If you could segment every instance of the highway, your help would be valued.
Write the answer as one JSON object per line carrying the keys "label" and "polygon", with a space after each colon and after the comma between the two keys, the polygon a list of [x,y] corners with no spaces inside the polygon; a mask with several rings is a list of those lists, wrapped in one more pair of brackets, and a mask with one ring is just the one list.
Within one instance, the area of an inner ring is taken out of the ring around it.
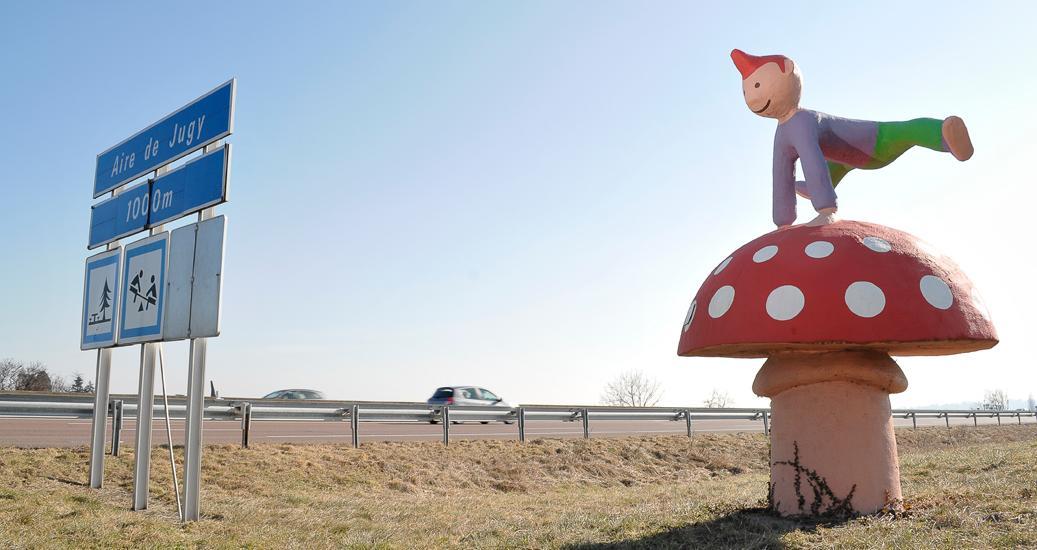
{"label": "highway", "polygon": [[[89,445],[90,420],[77,418],[35,417],[0,417],[0,446],[33,447],[76,447]],[[337,443],[349,445],[350,441],[349,421],[264,421],[252,422],[250,437],[251,444],[278,443]],[[361,422],[360,427],[361,442],[380,441],[434,441],[442,438],[442,426],[409,422]],[[686,434],[685,422],[593,420],[590,424],[591,437],[615,437],[641,435]],[[465,423],[450,426],[450,440],[471,439],[517,439],[517,425]],[[581,423],[575,422],[544,421],[527,421],[526,430],[527,439],[544,438],[574,438],[583,436]],[[241,444],[240,422],[229,420],[206,420],[204,427],[204,441],[208,444]],[[762,422],[742,420],[696,420],[693,424],[694,433],[727,432],[762,432]],[[135,438],[135,420],[128,417],[124,421],[121,439],[123,445],[133,446]],[[156,416],[153,426],[153,444],[158,445],[166,441],[164,418]],[[183,420],[172,420],[173,444],[183,444],[184,426]],[[944,426],[944,419],[919,418],[918,426]],[[973,425],[973,419],[951,418],[951,425]],[[910,419],[894,419],[897,428],[911,428]],[[997,425],[995,418],[979,418],[979,425]],[[1003,423],[1017,423],[1015,418],[1004,418]],[[108,436],[110,445],[111,423],[109,419]]]}

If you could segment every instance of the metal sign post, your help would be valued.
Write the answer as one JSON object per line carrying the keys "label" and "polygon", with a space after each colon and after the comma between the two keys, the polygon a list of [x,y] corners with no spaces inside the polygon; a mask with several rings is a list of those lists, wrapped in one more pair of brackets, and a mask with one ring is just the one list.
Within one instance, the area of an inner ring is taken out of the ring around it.
{"label": "metal sign post", "polygon": [[[186,413],[185,440],[185,492],[184,521],[198,521],[200,512],[200,476],[204,411],[204,398],[207,343],[207,338],[191,338],[190,345],[188,388],[188,405]],[[212,207],[199,212],[199,223],[212,219],[214,213]],[[218,142],[205,148],[205,152],[218,146]],[[221,272],[218,277],[223,277]]]}
{"label": "metal sign post", "polygon": [[[110,395],[111,348],[98,348],[95,375],[95,399],[91,427],[89,477],[90,488],[101,488],[103,484],[105,436],[106,432],[108,403]],[[118,277],[120,252],[116,252],[116,271],[114,283],[110,289],[107,284],[102,289],[101,303],[94,304],[90,302],[90,288],[89,267],[85,283],[85,306],[96,306],[107,305],[111,311],[110,315],[106,308],[102,308],[100,318],[95,314],[91,314],[88,308],[84,307],[84,326],[81,346],[88,344],[87,340],[91,338],[99,338],[103,340],[99,345],[114,344],[116,340],[116,325],[118,306]],[[88,326],[98,326],[99,319],[103,321],[106,316],[111,325],[107,336],[100,334],[88,335]],[[118,240],[107,245],[108,252],[119,250]],[[122,188],[117,188],[112,191],[112,197],[118,196]],[[118,432],[113,429],[113,439],[118,437]]]}
{"label": "metal sign post", "polygon": [[200,511],[200,478],[204,397],[207,338],[190,339],[189,389],[185,441],[185,498],[184,521],[198,521]]}
{"label": "metal sign post", "polygon": [[[91,428],[90,467],[89,483],[91,488],[101,488],[103,483],[105,438],[106,431],[108,403],[110,395],[109,388],[111,365],[111,349],[98,349],[95,379],[95,396],[93,416]],[[114,433],[112,437],[117,437]]]}
{"label": "metal sign post", "polygon": [[[133,510],[145,510],[148,506],[154,398],[154,381],[156,361],[160,344],[143,343],[141,347],[141,358],[139,380],[136,431]],[[134,290],[132,284],[126,284],[128,292],[143,293],[141,307],[146,305],[155,307],[158,326],[157,333],[161,335],[161,306],[165,296],[161,288],[165,270],[165,253],[163,251],[160,270],[157,303],[144,303],[150,295],[142,286],[138,285],[138,290]],[[128,247],[125,267],[128,277],[130,268]],[[161,232],[163,228],[157,227],[151,231],[152,238]],[[128,297],[124,297],[122,305],[125,310]],[[153,338],[151,329],[142,331]],[[164,172],[164,167],[156,171],[156,176]]]}
{"label": "metal sign post", "polygon": [[158,344],[142,344],[141,349],[141,361],[138,394],[135,456],[133,510],[145,510],[148,505],[148,496],[153,410],[154,400],[154,382],[155,364]]}

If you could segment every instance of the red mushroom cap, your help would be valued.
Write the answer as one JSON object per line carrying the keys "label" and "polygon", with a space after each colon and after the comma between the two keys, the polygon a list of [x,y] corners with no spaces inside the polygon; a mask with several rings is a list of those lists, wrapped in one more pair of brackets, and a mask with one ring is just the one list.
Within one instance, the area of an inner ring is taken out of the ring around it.
{"label": "red mushroom cap", "polygon": [[852,221],[841,221],[820,227],[794,226],[765,234],[735,251],[711,272],[692,301],[679,339],[678,356],[764,357],[786,351],[832,351],[852,349],[880,349],[894,355],[948,355],[990,348],[998,343],[996,331],[970,280],[953,261],[912,235],[881,225]]}

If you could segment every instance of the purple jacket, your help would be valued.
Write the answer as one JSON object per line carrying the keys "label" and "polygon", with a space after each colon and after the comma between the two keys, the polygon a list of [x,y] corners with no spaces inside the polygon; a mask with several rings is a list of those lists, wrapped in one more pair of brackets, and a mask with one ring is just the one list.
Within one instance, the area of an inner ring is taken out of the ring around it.
{"label": "purple jacket", "polygon": [[832,184],[827,162],[831,160],[853,167],[864,167],[872,158],[877,132],[877,122],[841,118],[810,110],[800,110],[787,121],[778,125],[775,133],[773,159],[773,220],[776,225],[787,225],[796,221],[795,160],[799,159],[803,168],[807,190],[815,210],[837,206],[837,197]]}

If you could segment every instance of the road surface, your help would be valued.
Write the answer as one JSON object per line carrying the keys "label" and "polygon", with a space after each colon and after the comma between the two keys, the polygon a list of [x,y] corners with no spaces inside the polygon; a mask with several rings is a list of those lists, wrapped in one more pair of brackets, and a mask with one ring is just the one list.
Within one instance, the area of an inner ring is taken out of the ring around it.
{"label": "road surface", "polygon": [[[75,447],[89,445],[90,419],[42,417],[0,417],[0,446],[37,447]],[[250,443],[350,443],[350,427],[348,421],[264,421],[252,422]],[[430,441],[442,439],[442,426],[423,423],[385,422],[362,422],[360,426],[360,441]],[[608,437],[686,433],[684,421],[624,421],[592,419],[590,425],[591,437]],[[450,426],[450,439],[517,439],[517,425],[465,423]],[[526,421],[526,439],[545,438],[568,438],[583,437],[582,425],[578,422],[542,421]],[[206,420],[204,427],[204,441],[209,444],[241,444],[240,421]],[[762,422],[743,420],[694,420],[693,427],[695,433],[720,432],[762,432]],[[120,440],[124,446],[132,446],[135,439],[135,422],[133,418],[125,418]],[[156,416],[153,426],[153,444],[158,445],[166,441],[164,418]],[[184,424],[182,420],[172,420],[172,433],[175,446],[183,444]],[[918,426],[943,426],[944,419],[919,418]],[[973,425],[973,419],[951,418],[951,425]],[[911,427],[911,420],[895,419],[896,427]],[[979,418],[979,424],[998,424],[995,418]],[[1004,418],[1003,423],[1017,423],[1015,418]],[[108,436],[110,446],[111,424],[109,419]],[[1023,419],[1029,424],[1033,419]]]}

